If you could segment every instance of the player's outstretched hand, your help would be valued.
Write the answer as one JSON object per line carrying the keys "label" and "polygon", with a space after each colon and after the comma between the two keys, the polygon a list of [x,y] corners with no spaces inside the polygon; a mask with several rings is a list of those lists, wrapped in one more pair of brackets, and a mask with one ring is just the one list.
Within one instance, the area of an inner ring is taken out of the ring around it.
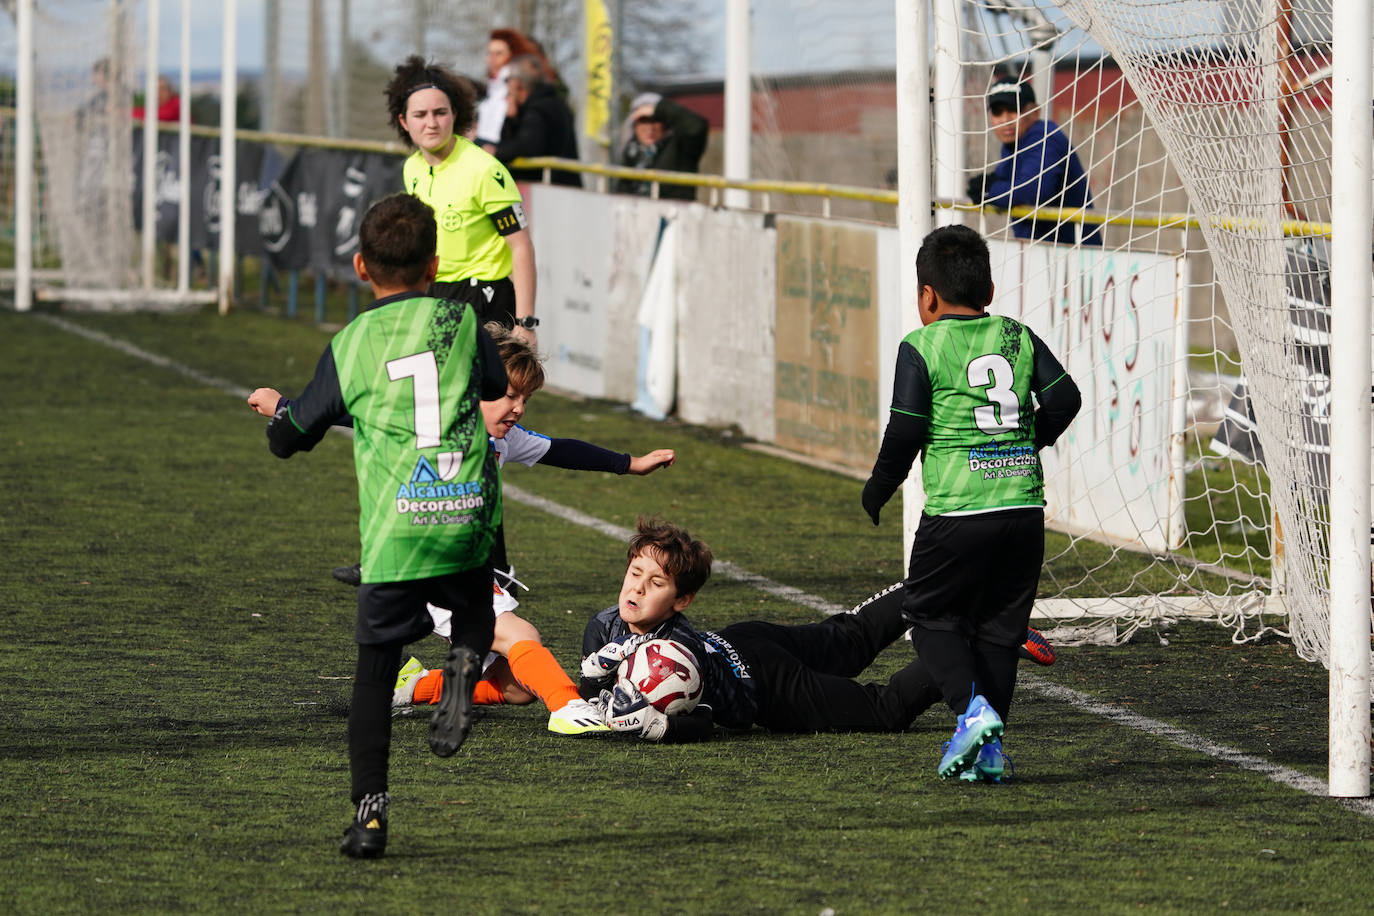
{"label": "player's outstretched hand", "polygon": [[641,476],[646,475],[661,467],[667,467],[675,463],[675,452],[671,449],[659,449],[639,457],[631,457],[628,473]]}
{"label": "player's outstretched hand", "polygon": [[271,418],[275,415],[277,405],[281,398],[280,392],[271,388],[257,388],[246,401],[253,410],[263,416]]}
{"label": "player's outstretched hand", "polygon": [[628,637],[621,641],[608,643],[599,650],[585,657],[581,664],[581,676],[591,679],[599,679],[613,674],[624,659],[633,653],[638,646],[650,637],[641,634]]}
{"label": "player's outstretched hand", "polygon": [[647,698],[633,685],[618,683],[607,705],[606,723],[612,731],[635,734],[648,740],[661,741],[667,731],[668,717],[650,704]]}

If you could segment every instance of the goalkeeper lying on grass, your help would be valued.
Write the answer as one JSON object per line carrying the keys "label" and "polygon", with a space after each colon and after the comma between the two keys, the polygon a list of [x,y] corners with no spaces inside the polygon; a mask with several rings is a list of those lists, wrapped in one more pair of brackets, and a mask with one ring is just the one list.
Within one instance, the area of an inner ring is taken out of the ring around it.
{"label": "goalkeeper lying on grass", "polygon": [[[610,728],[656,741],[682,742],[708,739],[716,726],[744,730],[756,724],[781,733],[904,731],[918,715],[943,699],[919,659],[914,659],[883,685],[854,681],[882,650],[902,636],[909,627],[902,614],[904,593],[899,583],[867,599],[853,610],[815,623],[785,626],[758,621],[734,623],[716,632],[695,630],[683,614],[711,573],[711,548],[672,523],[641,519],[629,544],[626,570],[617,605],[597,614],[584,630],[581,693],[604,707]],[[691,713],[672,715],[659,712],[626,684],[612,696],[618,664],[646,639],[670,638],[691,650],[705,686],[701,701]],[[1040,634],[1032,630],[1021,654],[1044,665],[1054,662],[1053,651]],[[989,760],[968,779],[1001,780],[1002,760]]]}

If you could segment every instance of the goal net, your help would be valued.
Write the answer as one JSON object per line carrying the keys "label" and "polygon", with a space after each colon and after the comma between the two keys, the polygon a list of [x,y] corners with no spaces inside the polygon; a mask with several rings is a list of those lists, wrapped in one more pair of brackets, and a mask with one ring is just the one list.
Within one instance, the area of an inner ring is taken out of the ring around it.
{"label": "goal net", "polygon": [[[993,254],[998,310],[1024,318],[1057,351],[1084,391],[1084,410],[1046,462],[1051,533],[1037,614],[1061,624],[1061,639],[1125,640],[1134,632],[1187,616],[1221,621],[1242,641],[1275,630],[1290,636],[1303,657],[1326,661],[1329,515],[1329,254],[1332,0],[929,0],[930,132],[937,223],[965,222],[986,234]],[[897,142],[890,90],[894,63],[888,5],[854,3],[839,12],[827,3],[754,3],[755,55],[782,44],[772,73],[755,72],[754,177],[894,188]],[[1034,111],[1016,143],[1015,194],[968,195],[1008,154],[987,94],[1000,79],[1027,93],[1012,118]],[[880,203],[847,202],[834,213],[887,221],[894,211]],[[803,135],[822,121],[844,122],[844,136]]]}
{"label": "goal net", "polygon": [[[1331,0],[1230,0],[1226,3],[1066,0],[1057,4],[974,0],[937,6],[936,34],[958,34],[959,60],[935,63],[952,99],[936,99],[936,187],[958,199],[970,192],[963,179],[978,175],[1007,154],[988,90],[1003,78],[1026,85],[1043,118],[1056,123],[1070,144],[1034,143],[1034,130],[1017,140],[1038,161],[1028,164],[1059,182],[1036,201],[987,199],[1003,206],[962,214],[1005,245],[999,301],[1038,304],[1028,317],[1061,351],[1084,392],[1085,407],[1067,440],[1046,463],[1051,517],[1064,538],[1055,540],[1043,611],[1070,618],[1102,615],[1123,635],[1159,619],[1199,614],[1231,624],[1240,639],[1282,625],[1305,658],[1326,660],[1329,499],[1329,293]],[[1091,192],[1087,199],[1070,188],[1074,173],[1066,149],[1076,152]],[[1043,227],[1059,222],[1062,244],[1046,246]]]}
{"label": "goal net", "polygon": [[[125,4],[69,1],[34,5],[34,57],[38,66],[34,95],[37,117],[35,195],[34,253],[42,278],[59,280],[68,287],[124,287],[135,277],[131,198],[132,184],[131,110],[139,51],[130,10]],[[12,154],[17,128],[12,107],[7,109],[4,123],[6,228],[13,235],[16,179]],[[7,41],[19,52],[11,18]]]}

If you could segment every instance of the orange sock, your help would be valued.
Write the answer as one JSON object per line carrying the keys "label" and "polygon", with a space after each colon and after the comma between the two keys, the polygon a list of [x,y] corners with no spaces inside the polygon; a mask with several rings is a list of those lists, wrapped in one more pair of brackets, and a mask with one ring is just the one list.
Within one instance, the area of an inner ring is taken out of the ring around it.
{"label": "orange sock", "polygon": [[412,701],[413,705],[432,704],[438,703],[442,692],[442,669],[435,668],[428,671],[417,681]]}
{"label": "orange sock", "polygon": [[556,711],[580,696],[576,686],[548,649],[533,640],[524,640],[513,645],[507,656],[511,672],[518,681],[540,698],[551,711]]}
{"label": "orange sock", "polygon": [[506,702],[502,689],[494,680],[485,678],[476,684],[474,691],[474,705],[493,705],[502,704]]}
{"label": "orange sock", "polygon": [[[412,705],[437,704],[442,695],[442,669],[434,669],[429,671],[417,681]],[[494,681],[484,678],[474,686],[474,705],[498,705],[506,702],[501,687]]]}

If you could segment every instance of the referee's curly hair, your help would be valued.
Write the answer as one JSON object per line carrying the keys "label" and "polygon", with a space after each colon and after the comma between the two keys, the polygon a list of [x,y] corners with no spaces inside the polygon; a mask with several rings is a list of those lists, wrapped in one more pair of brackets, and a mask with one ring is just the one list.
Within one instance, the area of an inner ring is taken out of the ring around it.
{"label": "referee's curly hair", "polygon": [[417,89],[430,87],[438,88],[448,96],[454,116],[454,134],[462,135],[475,123],[476,105],[476,94],[469,80],[437,64],[428,63],[419,55],[411,55],[394,69],[393,76],[384,91],[391,123],[406,146],[413,148],[414,144],[400,120],[405,113],[408,99]]}

